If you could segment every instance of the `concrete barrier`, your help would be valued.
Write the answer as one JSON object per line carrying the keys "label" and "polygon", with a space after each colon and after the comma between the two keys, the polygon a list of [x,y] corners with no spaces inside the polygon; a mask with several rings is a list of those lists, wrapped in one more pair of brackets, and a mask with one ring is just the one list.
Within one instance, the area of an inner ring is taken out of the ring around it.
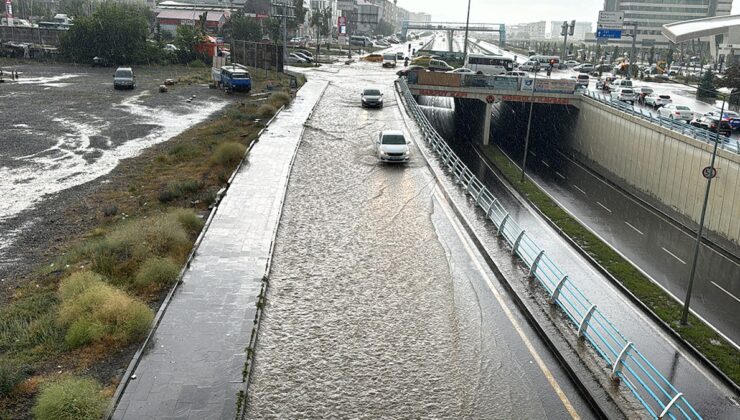
{"label": "concrete barrier", "polygon": [[[652,199],[648,200],[671,214],[678,214],[680,220],[694,226],[698,225],[707,180],[702,176],[702,169],[709,165],[713,145],[655,125],[615,109],[585,96],[581,101],[580,111],[569,142],[569,147],[580,155],[599,172],[605,175],[620,186]],[[736,246],[740,245],[740,155],[719,149],[715,165],[718,173],[712,184],[705,226],[713,239],[728,240]]]}

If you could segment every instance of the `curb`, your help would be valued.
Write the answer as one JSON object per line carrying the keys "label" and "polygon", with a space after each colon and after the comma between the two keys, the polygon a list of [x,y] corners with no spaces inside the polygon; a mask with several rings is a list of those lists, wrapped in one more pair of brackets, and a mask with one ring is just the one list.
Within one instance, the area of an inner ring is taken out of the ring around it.
{"label": "curb", "polygon": [[[562,367],[574,386],[584,399],[597,417],[605,419],[611,417],[606,413],[615,414],[613,410],[609,410],[593,396],[584,382],[573,367],[560,352],[555,344],[537,321],[534,315],[511,285],[506,277],[500,270],[469,222],[457,205],[452,199],[447,189],[441,181],[440,176],[432,167],[428,157],[423,151],[421,153],[436,182],[453,211],[470,237],[479,252],[485,261],[526,319],[528,323],[549,350],[558,363]],[[397,101],[405,105],[405,101],[398,91],[397,83],[395,91]],[[407,120],[407,114],[404,109],[404,122],[416,124],[409,116]],[[621,414],[625,417],[627,416],[619,409]]]}
{"label": "curb", "polygon": [[278,222],[274,227],[260,293],[258,297],[257,306],[254,322],[255,326],[252,330],[252,334],[246,351],[247,357],[243,373],[244,387],[239,393],[238,401],[241,403],[237,408],[236,418],[245,419],[249,386],[253,371],[255,349],[258,343],[259,329],[261,325],[262,317],[266,300],[266,295],[269,285],[269,278],[271,271],[275,245],[282,215],[285,200],[287,196],[288,189],[292,175],[292,171],[298,151],[302,143],[302,139],[305,131],[306,123],[311,119],[329,84],[327,82],[308,115],[299,135],[299,140],[293,152],[288,170],[288,178],[280,202],[277,218]]}
{"label": "curb", "polygon": [[234,170],[226,183],[227,185],[219,190],[217,194],[216,201],[207,218],[204,225],[195,241],[184,265],[181,269],[179,273],[176,281],[170,289],[155,315],[154,319],[145,339],[132,358],[118,385],[106,412],[103,418],[107,419],[111,419],[131,379],[132,372],[138,367],[142,356],[152,339],[168,307],[184,276],[194,259],[206,233],[216,213],[223,198],[226,194],[235,177],[248,158],[249,153],[255,145],[259,142],[259,138],[272,121],[281,113],[285,106],[281,107],[270,120],[269,119],[264,128],[258,132],[258,137],[251,142],[240,162]]}
{"label": "curb", "polygon": [[[693,356],[697,358],[703,366],[719,377],[722,382],[740,395],[740,386],[733,381],[695,347],[684,338],[636,296],[604,267],[600,264],[548,217],[527,197],[515,190],[504,177],[500,170],[481,152],[478,146],[473,145],[477,152],[509,192],[519,197],[529,204],[546,223],[552,228],[572,247],[594,267],[598,272],[604,276],[615,286],[634,304],[666,333]],[[552,199],[550,195],[541,188],[538,184],[528,177],[534,185]],[[582,226],[582,222],[574,217],[577,222]],[[631,265],[632,262],[625,258]],[[507,159],[511,159],[504,153]],[[611,245],[606,245],[613,249]]]}

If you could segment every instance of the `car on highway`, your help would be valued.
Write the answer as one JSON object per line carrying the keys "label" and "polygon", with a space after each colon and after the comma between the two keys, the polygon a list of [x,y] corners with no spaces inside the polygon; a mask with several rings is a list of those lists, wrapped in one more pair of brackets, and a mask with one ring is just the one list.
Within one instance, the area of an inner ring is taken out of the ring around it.
{"label": "car on highway", "polygon": [[634,90],[630,87],[621,87],[611,92],[611,98],[620,101],[624,102],[628,102],[632,104],[637,100],[637,96]]}
{"label": "car on highway", "polygon": [[655,109],[673,102],[670,95],[652,93],[645,96],[644,101],[645,106],[651,106]]}
{"label": "car on highway", "polygon": [[658,112],[659,115],[670,119],[678,120],[682,120],[687,122],[691,122],[694,118],[694,114],[692,110],[687,106],[674,104],[671,103],[664,106],[659,109]]}
{"label": "car on highway", "polygon": [[431,59],[428,64],[427,68],[429,71],[438,72],[445,72],[450,71],[455,69],[451,66],[444,61],[435,59]]}
{"label": "car on highway", "polygon": [[383,57],[382,67],[385,68],[395,68],[396,66],[396,55],[394,54],[384,54]]}
{"label": "car on highway", "polygon": [[[728,122],[733,130],[737,130],[740,129],[740,114],[733,111],[725,110],[723,113],[723,120],[728,121]],[[719,110],[714,110],[703,114],[707,116],[718,117],[720,113]]]}
{"label": "car on highway", "polygon": [[703,115],[689,124],[696,127],[703,128],[712,132],[718,133],[726,137],[731,137],[732,129],[728,121],[723,120],[721,121],[716,117]]}
{"label": "car on highway", "polygon": [[631,79],[615,79],[614,81],[610,83],[609,87],[612,89],[616,89],[626,87],[632,88],[633,84]]}
{"label": "car on highway", "polygon": [[395,73],[400,77],[408,76],[410,72],[425,72],[426,68],[422,66],[416,65],[411,65],[407,67],[400,70]]}
{"label": "car on highway", "polygon": [[378,159],[383,162],[407,162],[410,158],[410,142],[407,140],[402,132],[397,130],[385,130],[380,132],[376,141],[377,153]]}
{"label": "car on highway", "polygon": [[529,60],[520,65],[519,66],[519,70],[527,72],[536,71],[538,71],[541,67],[539,62],[534,60]]}
{"label": "car on highway", "polygon": [[568,60],[564,63],[569,67],[574,67],[579,65],[580,63],[578,61],[574,60]]}
{"label": "car on highway", "polygon": [[596,84],[596,89],[598,89],[608,91],[609,89],[609,85],[617,79],[613,76],[605,76],[598,78]]}
{"label": "car on highway", "polygon": [[640,86],[634,88],[638,96],[638,103],[643,104],[646,96],[654,93],[654,91],[652,88],[645,86]]}
{"label": "car on highway", "polygon": [[517,77],[520,78],[527,77],[527,73],[523,71],[513,70],[512,71],[508,71],[504,74],[507,76]]}
{"label": "car on highway", "polygon": [[589,63],[584,63],[573,67],[573,70],[577,71],[580,73],[588,73],[594,70],[594,65]]}
{"label": "car on highway", "polygon": [[372,107],[381,108],[383,107],[383,94],[377,89],[371,88],[369,89],[364,89],[361,95],[361,104],[362,108],[368,108]]}
{"label": "car on highway", "polygon": [[588,74],[579,74],[575,76],[572,77],[576,80],[576,85],[579,86],[584,87],[588,87],[590,80],[590,78]]}
{"label": "car on highway", "polygon": [[448,71],[445,73],[460,74],[476,74],[476,72],[470,69],[463,67],[461,67],[456,69]]}
{"label": "car on highway", "polygon": [[114,89],[134,89],[136,86],[136,80],[134,72],[132,68],[128,67],[119,67],[115,72],[113,78],[113,83]]}

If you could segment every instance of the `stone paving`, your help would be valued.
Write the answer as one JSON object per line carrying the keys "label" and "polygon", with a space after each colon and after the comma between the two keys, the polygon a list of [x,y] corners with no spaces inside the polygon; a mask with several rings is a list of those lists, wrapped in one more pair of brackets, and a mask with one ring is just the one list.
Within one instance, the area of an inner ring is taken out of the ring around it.
{"label": "stone paving", "polygon": [[242,373],[256,309],[255,305],[270,252],[270,246],[279,221],[281,205],[290,172],[290,165],[300,140],[303,125],[325,89],[326,82],[312,81],[303,86],[292,105],[284,110],[263,134],[237,175],[220,205],[190,267],[167,309],[148,347],[134,373],[137,378],[129,382],[113,415],[114,419],[210,419],[233,418],[236,412],[236,394],[242,387]]}

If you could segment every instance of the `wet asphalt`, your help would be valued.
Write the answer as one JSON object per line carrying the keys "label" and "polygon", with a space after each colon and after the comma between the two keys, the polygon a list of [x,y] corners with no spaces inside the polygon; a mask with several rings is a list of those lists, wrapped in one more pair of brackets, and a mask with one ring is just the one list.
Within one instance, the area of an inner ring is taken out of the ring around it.
{"label": "wet asphalt", "polygon": [[[248,401],[248,418],[384,417],[397,418],[563,418],[571,416],[534,356],[540,358],[575,414],[583,418],[593,416],[560,368],[502,291],[491,292],[493,275],[471,245],[439,191],[427,165],[414,146],[412,160],[406,165],[380,164],[376,158],[373,141],[381,129],[404,129],[393,93],[394,71],[381,69],[379,64],[357,63],[350,66],[327,66],[307,72],[309,78],[323,78],[331,82],[306,128],[293,168],[275,248],[266,308],[260,331]],[[385,95],[385,109],[378,110],[360,109],[359,92],[366,87],[378,87]]]}

